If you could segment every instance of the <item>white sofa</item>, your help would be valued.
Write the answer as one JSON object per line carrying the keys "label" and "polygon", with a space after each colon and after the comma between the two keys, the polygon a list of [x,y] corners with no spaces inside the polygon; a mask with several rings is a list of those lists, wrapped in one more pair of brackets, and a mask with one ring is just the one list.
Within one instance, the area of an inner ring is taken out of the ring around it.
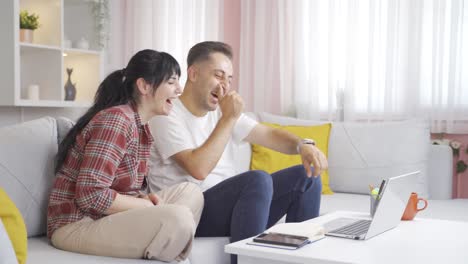
{"label": "white sofa", "polygon": [[[460,200],[451,200],[452,157],[450,148],[443,146],[434,146],[430,145],[428,128],[424,125],[410,122],[398,122],[379,124],[333,124],[329,145],[330,185],[336,194],[322,196],[321,214],[336,210],[369,211],[369,199],[366,194],[370,183],[377,184],[383,178],[416,169],[422,170],[420,183],[416,191],[427,197],[431,197],[428,208],[417,216],[468,221],[468,199]],[[22,213],[28,229],[28,264],[42,263],[149,263],[145,260],[120,259],[85,255],[58,250],[51,246],[45,236],[47,199],[49,190],[53,177],[53,160],[57,150],[58,143],[70,126],[70,121],[46,117],[8,127],[0,128],[0,185],[10,196]],[[224,246],[230,241],[225,237],[196,238],[190,257],[183,263],[200,264],[229,264],[229,256],[224,253]],[[296,125],[312,125],[318,122],[307,121],[264,114],[252,115],[258,120],[273,123]],[[239,172],[247,170],[250,162],[250,146],[242,143],[237,150],[237,165]],[[150,263],[163,263],[156,260]]]}
{"label": "white sofa", "polygon": [[[4,189],[19,209],[25,221],[28,233],[28,264],[54,264],[58,263],[77,264],[87,263],[106,264],[126,263],[130,264],[149,263],[147,260],[129,259],[121,259],[78,254],[55,249],[45,236],[46,228],[46,215],[48,196],[54,175],[53,171],[54,157],[57,151],[58,143],[72,124],[66,119],[56,119],[49,117],[45,117],[13,126],[0,128],[0,187]],[[197,238],[193,246],[192,252],[188,259],[181,263],[190,264],[208,264],[229,263],[229,256],[224,253],[224,245],[230,242],[226,236],[216,238]],[[8,263],[4,254],[0,251],[0,263]],[[1,244],[3,240],[0,239],[0,250],[7,247]],[[159,261],[151,261],[150,263],[163,263]]]}

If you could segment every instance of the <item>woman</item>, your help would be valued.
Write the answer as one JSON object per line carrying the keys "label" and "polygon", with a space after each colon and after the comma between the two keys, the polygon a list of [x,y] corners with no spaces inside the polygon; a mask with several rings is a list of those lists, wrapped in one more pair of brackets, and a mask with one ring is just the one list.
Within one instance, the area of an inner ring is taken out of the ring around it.
{"label": "woman", "polygon": [[49,200],[48,213],[48,236],[55,247],[65,250],[87,254],[128,258],[144,258],[168,261],[185,259],[190,251],[193,238],[203,206],[203,196],[197,185],[191,184],[180,184],[156,193],[145,194],[147,166],[152,139],[147,122],[155,115],[167,115],[172,107],[172,101],[182,92],[179,84],[180,68],[176,60],[169,54],[152,50],[144,50],[135,54],[124,69],[113,72],[101,83],[96,94],[94,105],[82,116],[60,144],[57,156],[56,177]]}

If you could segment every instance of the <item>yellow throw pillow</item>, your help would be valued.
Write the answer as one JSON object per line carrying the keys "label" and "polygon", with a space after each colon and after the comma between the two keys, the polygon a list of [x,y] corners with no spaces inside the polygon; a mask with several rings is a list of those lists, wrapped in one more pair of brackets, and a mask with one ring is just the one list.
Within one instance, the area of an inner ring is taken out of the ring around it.
{"label": "yellow throw pillow", "polygon": [[12,244],[16,254],[17,259],[19,264],[23,264],[26,262],[27,252],[27,233],[25,224],[23,219],[19,211],[15,205],[8,196],[4,190],[0,188],[0,217],[4,225]]}
{"label": "yellow throw pillow", "polygon": [[[252,144],[252,149],[251,170],[262,170],[271,173],[296,165],[303,164],[300,155],[289,155],[278,152],[256,144]],[[294,134],[302,138],[309,138],[314,139],[318,148],[328,157],[328,146],[329,136],[331,129],[331,124],[327,124],[312,126],[283,126],[275,124],[265,123],[261,123],[268,126],[285,130]],[[321,173],[322,187],[322,194],[333,194],[333,193],[329,186],[329,181],[328,170]]]}

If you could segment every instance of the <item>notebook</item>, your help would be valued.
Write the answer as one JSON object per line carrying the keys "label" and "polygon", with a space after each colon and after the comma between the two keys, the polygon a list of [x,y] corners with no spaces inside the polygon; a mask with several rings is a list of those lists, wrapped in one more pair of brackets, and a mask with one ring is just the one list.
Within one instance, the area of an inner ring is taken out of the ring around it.
{"label": "notebook", "polygon": [[[321,225],[315,223],[305,222],[298,223],[281,223],[273,226],[263,233],[277,233],[289,235],[299,236],[303,236],[308,237],[308,244],[318,241],[324,238],[325,228]],[[253,240],[249,240],[246,244],[265,247],[293,250],[298,249],[298,247],[260,243],[254,242]]]}

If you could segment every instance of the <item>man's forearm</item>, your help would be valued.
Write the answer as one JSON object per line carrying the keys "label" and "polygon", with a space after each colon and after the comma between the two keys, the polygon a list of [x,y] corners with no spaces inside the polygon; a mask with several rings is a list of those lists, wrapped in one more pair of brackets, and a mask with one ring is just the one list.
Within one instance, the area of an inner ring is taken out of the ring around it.
{"label": "man's forearm", "polygon": [[215,128],[204,144],[197,148],[192,150],[188,153],[185,153],[180,156],[176,153],[175,157],[176,161],[185,169],[188,171],[191,176],[199,180],[204,180],[207,176],[214,169],[222,155],[231,136],[233,127],[238,119],[232,118],[221,118],[218,122]]}
{"label": "man's forearm", "polygon": [[272,145],[272,149],[276,150],[285,154],[298,154],[297,150],[297,146],[301,139],[297,136],[289,132],[280,129],[277,129],[273,130],[272,135],[274,139],[273,142],[276,143]]}
{"label": "man's forearm", "polygon": [[297,146],[301,139],[297,136],[289,132],[276,128],[272,128],[262,124],[258,124],[251,132],[245,140],[251,143],[261,145],[279,152],[286,154],[297,154]]}

